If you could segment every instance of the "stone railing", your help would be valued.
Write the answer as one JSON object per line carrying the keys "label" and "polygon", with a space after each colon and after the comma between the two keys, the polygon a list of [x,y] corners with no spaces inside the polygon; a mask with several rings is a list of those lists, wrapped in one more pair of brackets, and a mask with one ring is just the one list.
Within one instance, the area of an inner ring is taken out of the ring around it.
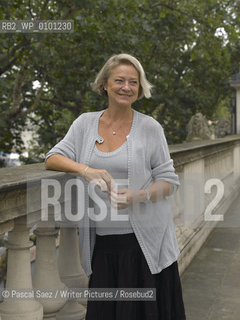
{"label": "stone railing", "polygon": [[[62,289],[71,288],[87,288],[88,280],[82,269],[80,261],[78,231],[75,225],[66,227],[63,222],[56,225],[54,221],[46,225],[41,221],[42,204],[39,195],[40,181],[44,179],[53,179],[63,185],[67,174],[53,171],[45,171],[43,163],[12,168],[0,169],[0,233],[1,237],[8,231],[7,249],[8,253],[6,289],[23,290],[40,288],[41,294],[53,290],[57,292]],[[183,272],[215,226],[216,221],[212,222],[206,221],[206,211],[213,202],[217,191],[217,195],[224,187],[224,192],[218,201],[211,206],[210,215],[223,214],[227,211],[234,199],[239,195],[240,189],[239,177],[240,169],[240,136],[234,136],[212,141],[205,141],[171,146],[170,151],[175,164],[176,170],[180,177],[181,185],[177,193],[170,199],[172,203],[178,241],[181,253],[179,260],[180,272]],[[2,320],[12,320],[69,319],[84,319],[85,315],[86,300],[49,299],[46,295],[46,299],[5,299],[0,305],[0,315]],[[36,235],[36,248],[29,239],[30,231]],[[33,273],[31,269],[31,256],[33,250],[36,254]],[[209,183],[214,186],[211,193],[205,192]]]}
{"label": "stone railing", "polygon": [[179,259],[179,264],[180,274],[184,271],[216,225],[221,226],[234,227],[234,219],[230,225],[224,224],[224,215],[230,207],[233,201],[239,196],[240,188],[240,136],[229,136],[221,139],[202,141],[198,141],[177,145],[170,146],[170,150],[175,166],[176,171],[179,175],[181,184],[178,191],[171,200],[172,204],[178,241],[181,253]]}
{"label": "stone railing", "polygon": [[[66,288],[87,288],[88,284],[88,280],[81,266],[80,260],[79,241],[77,227],[75,226],[65,228],[64,223],[55,225],[54,221],[45,225],[40,218],[41,212],[40,185],[40,181],[46,179],[53,179],[63,184],[66,174],[64,173],[44,170],[44,164],[35,164],[0,170],[0,233],[2,236],[8,231],[8,238],[6,247],[8,248],[7,274],[6,287],[13,297],[15,296],[11,289],[25,293],[28,287],[30,295],[33,288],[36,292],[34,296],[39,297],[39,301],[32,299],[5,299],[0,305],[0,310],[1,320],[24,320],[57,319],[61,320],[74,319],[78,320],[85,318],[86,306],[86,300],[81,299],[69,300],[60,297],[59,292],[66,292]],[[33,277],[32,277],[30,256],[32,243],[29,239],[29,233],[31,229],[36,236],[35,259]],[[57,256],[56,245],[59,241],[58,252]],[[57,236],[60,232],[60,242]],[[56,300],[52,293],[57,295]]]}

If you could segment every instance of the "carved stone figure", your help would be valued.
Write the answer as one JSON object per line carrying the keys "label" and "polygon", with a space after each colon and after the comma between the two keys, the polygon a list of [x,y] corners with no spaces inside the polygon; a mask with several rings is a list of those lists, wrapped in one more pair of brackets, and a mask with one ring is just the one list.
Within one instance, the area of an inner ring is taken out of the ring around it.
{"label": "carved stone figure", "polygon": [[200,113],[196,113],[196,114],[192,116],[187,126],[187,130],[188,134],[186,140],[187,141],[202,140],[211,139],[211,131],[208,125],[207,118]]}
{"label": "carved stone figure", "polygon": [[231,122],[225,118],[221,118],[217,123],[215,129],[215,136],[220,138],[225,136],[231,134]]}

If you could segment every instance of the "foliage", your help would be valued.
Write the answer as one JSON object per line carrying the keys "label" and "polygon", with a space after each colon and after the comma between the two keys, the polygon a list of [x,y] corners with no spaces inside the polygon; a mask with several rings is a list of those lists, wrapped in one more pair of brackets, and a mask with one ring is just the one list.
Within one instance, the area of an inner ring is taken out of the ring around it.
{"label": "foliage", "polygon": [[7,261],[8,251],[7,248],[1,256],[0,259],[0,282],[4,281],[5,284],[7,272]]}
{"label": "foliage", "polygon": [[[82,112],[99,110],[106,106],[106,100],[91,91],[91,84],[100,68],[109,56],[116,53],[127,52],[134,55],[142,62],[148,78],[155,86],[151,100],[139,100],[134,107],[142,112],[153,115],[164,127],[169,143],[183,142],[186,135],[186,124],[194,113],[201,112],[209,118],[216,118],[218,107],[227,109],[231,93],[226,82],[232,74],[238,72],[239,62],[239,19],[240,5],[238,0],[163,0],[159,2],[155,0],[94,0],[88,1],[66,0],[42,0],[36,1],[4,0],[0,13],[0,19],[74,19],[75,29],[73,33],[54,33],[36,34],[30,33],[0,34],[1,43],[0,56],[0,110],[1,114],[0,123],[1,130],[0,149],[8,152],[13,149],[23,151],[21,133],[29,122],[38,129],[32,144],[31,154],[33,158],[41,158],[57,141],[63,137],[72,121]],[[38,80],[39,87],[34,86]]]}

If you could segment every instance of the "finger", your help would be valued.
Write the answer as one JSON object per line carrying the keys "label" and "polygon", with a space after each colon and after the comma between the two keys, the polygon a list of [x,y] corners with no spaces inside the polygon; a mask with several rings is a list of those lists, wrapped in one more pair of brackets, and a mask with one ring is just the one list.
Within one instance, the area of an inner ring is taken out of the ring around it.
{"label": "finger", "polygon": [[119,203],[127,203],[128,199],[128,189],[119,189],[117,192],[117,198]]}
{"label": "finger", "polygon": [[115,201],[119,200],[118,199],[118,194],[116,192],[112,191],[109,193],[110,198]]}
{"label": "finger", "polygon": [[108,189],[109,191],[115,188],[115,182],[112,176],[105,170],[103,170],[102,177],[105,181],[108,187]]}
{"label": "finger", "polygon": [[99,183],[100,179],[98,178],[92,178],[89,182],[92,184],[99,185],[97,186],[101,185]]}
{"label": "finger", "polygon": [[91,180],[90,183],[92,183],[96,185],[100,188],[100,190],[104,192],[107,191],[107,186],[104,180],[100,179],[97,179],[95,178]]}
{"label": "finger", "polygon": [[100,187],[101,191],[106,192],[108,191],[108,188],[106,183],[102,178],[100,181]]}
{"label": "finger", "polygon": [[112,203],[111,201],[111,206],[115,209],[120,210],[126,208],[126,204],[121,204],[113,202],[115,203]]}
{"label": "finger", "polygon": [[118,206],[119,204],[120,202],[121,204],[121,198],[119,202],[119,197],[117,196],[110,196],[110,200],[111,204],[115,204],[113,205]]}
{"label": "finger", "polygon": [[120,210],[124,209],[128,207],[127,204],[118,204],[118,205],[117,209]]}
{"label": "finger", "polygon": [[119,194],[113,191],[110,193],[110,197],[115,201],[119,201],[118,200],[120,196]]}
{"label": "finger", "polygon": [[117,209],[118,205],[119,204],[115,201],[111,199],[110,198],[110,203],[113,208]]}
{"label": "finger", "polygon": [[110,189],[108,190],[116,190],[117,189],[115,181],[113,177],[109,174],[110,182],[109,186],[110,184]]}
{"label": "finger", "polygon": [[118,189],[117,191],[118,195],[125,194],[130,190],[125,188],[123,189]]}
{"label": "finger", "polygon": [[123,204],[127,203],[127,196],[125,195],[122,196],[120,195],[111,194],[111,201],[118,204],[123,203]]}
{"label": "finger", "polygon": [[120,196],[119,194],[118,199],[118,203],[122,203],[123,204],[127,203],[128,200],[127,195],[124,195]]}
{"label": "finger", "polygon": [[118,200],[117,202],[117,198],[113,197],[110,195],[110,203],[112,204],[116,204],[117,206]]}
{"label": "finger", "polygon": [[122,195],[121,196],[125,195],[126,197],[126,203],[128,203],[130,201],[137,199],[137,193],[135,191],[128,189],[119,189],[118,191],[118,195]]}

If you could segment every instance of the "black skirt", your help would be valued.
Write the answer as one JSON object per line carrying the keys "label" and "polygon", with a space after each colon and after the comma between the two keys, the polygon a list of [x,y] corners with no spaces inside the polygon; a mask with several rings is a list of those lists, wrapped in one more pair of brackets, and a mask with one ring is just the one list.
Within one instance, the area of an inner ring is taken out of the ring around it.
{"label": "black skirt", "polygon": [[89,288],[156,288],[156,300],[152,301],[135,301],[131,300],[123,301],[115,301],[111,300],[107,301],[88,301],[87,308],[86,320],[186,320],[182,295],[182,291],[177,261],[157,274],[151,274],[150,270],[140,247],[134,233],[129,234],[97,236],[92,261],[92,268],[93,272],[90,277]]}

